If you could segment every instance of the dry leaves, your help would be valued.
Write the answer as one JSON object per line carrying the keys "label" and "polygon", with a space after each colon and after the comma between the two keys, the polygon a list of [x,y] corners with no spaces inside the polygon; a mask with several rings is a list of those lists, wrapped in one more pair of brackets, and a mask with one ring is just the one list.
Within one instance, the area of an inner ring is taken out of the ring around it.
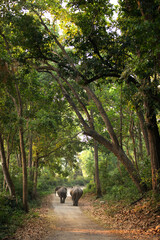
{"label": "dry leaves", "polygon": [[160,240],[160,204],[155,205],[157,206],[152,205],[150,200],[142,200],[138,202],[134,205],[125,207],[120,204],[112,206],[108,205],[108,203],[103,201],[97,200],[93,200],[95,196],[91,195],[86,195],[81,201],[81,208],[89,215],[99,222],[103,223],[103,225],[111,230],[117,231],[125,236],[133,239],[144,240],[150,239],[151,240]]}
{"label": "dry leaves", "polygon": [[[128,239],[143,240],[160,240],[160,205],[152,206],[151,202],[142,200],[136,204],[131,206],[122,207],[122,204],[111,206],[106,202],[98,200],[94,200],[95,196],[91,195],[87,195],[80,199],[80,204],[81,209],[96,221],[100,223],[112,233],[115,234],[121,234],[124,238]],[[25,222],[22,228],[19,228],[13,238],[9,238],[9,240],[13,239],[16,240],[40,240],[44,239],[49,232],[54,230],[55,226],[55,218],[53,208],[51,205],[53,199],[53,195],[48,195],[44,200],[41,208],[36,210],[36,213],[38,210],[38,216],[30,219]]]}
{"label": "dry leaves", "polygon": [[50,215],[51,216],[53,212],[53,208],[51,208],[51,204],[53,197],[53,195],[48,195],[50,196],[45,197],[43,201],[42,205],[40,209],[35,209],[34,211],[39,214],[35,214],[35,217],[33,217],[25,221],[22,227],[17,229],[16,233],[15,234],[11,239],[11,237],[8,239],[19,240],[41,240],[49,233],[51,229],[51,225],[55,224],[54,223],[53,219],[54,219],[53,215],[51,219]]}

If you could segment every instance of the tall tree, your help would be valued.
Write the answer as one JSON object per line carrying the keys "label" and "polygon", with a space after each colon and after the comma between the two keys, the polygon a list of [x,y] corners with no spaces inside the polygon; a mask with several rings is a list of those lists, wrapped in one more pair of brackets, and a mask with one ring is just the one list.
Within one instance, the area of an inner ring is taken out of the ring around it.
{"label": "tall tree", "polygon": [[19,130],[20,148],[22,160],[22,164],[23,180],[23,207],[26,212],[28,212],[28,192],[27,171],[27,165],[26,152],[24,138],[23,113],[23,105],[20,90],[19,92],[19,88],[17,84],[17,83],[15,83],[15,87],[16,97],[10,94],[10,96],[13,101],[15,105],[16,111],[17,109],[17,114],[19,121],[19,127],[18,125]]}
{"label": "tall tree", "polygon": [[[90,116],[88,113],[87,109],[78,94],[73,93],[74,84],[86,83],[86,84],[94,81],[103,77],[112,76],[112,77],[119,76],[118,68],[120,67],[117,62],[118,69],[113,67],[114,62],[110,60],[113,49],[117,47],[117,43],[113,42],[114,37],[106,32],[104,27],[106,23],[95,10],[97,9],[98,5],[95,6],[91,4],[91,9],[87,9],[85,19],[87,19],[87,15],[90,10],[93,13],[88,21],[93,21],[95,16],[97,22],[93,24],[91,30],[92,36],[96,36],[97,30],[105,33],[105,37],[103,37],[103,45],[101,42],[101,46],[104,46],[104,42],[108,36],[108,41],[111,47],[112,44],[112,50],[103,57],[100,51],[96,52],[95,46],[97,46],[97,42],[98,38],[94,38],[89,35],[89,39],[85,31],[83,35],[85,39],[88,39],[89,45],[86,50],[85,47],[80,53],[78,45],[78,50],[74,56],[72,53],[72,59],[58,39],[57,36],[52,33],[47,24],[40,15],[40,14],[36,12],[42,25],[44,28],[45,34],[49,34],[60,50],[60,54],[48,49],[52,56],[51,58],[45,55],[46,60],[49,59],[52,65],[48,63],[43,67],[37,68],[40,70],[49,70],[54,72],[52,76],[59,84],[61,88],[64,95],[69,102],[73,108],[83,127],[86,134],[93,137],[93,138],[113,152],[123,164],[126,168],[135,183],[140,191],[145,191],[145,187],[141,183],[141,179],[134,166],[128,158],[120,146],[116,135],[112,125],[105,110],[100,101],[90,87],[83,85],[81,89],[85,92],[91,97],[94,102],[102,118],[106,128],[110,137],[111,142],[100,134],[93,130],[83,117],[70,95],[65,88],[66,83],[70,89],[75,99],[82,108],[84,113],[86,113],[88,121],[90,121]],[[73,84],[69,84],[66,78],[61,75],[68,74],[67,79]],[[97,70],[101,69],[94,66],[103,66],[100,72]],[[92,57],[91,58],[88,54],[89,50],[89,46]],[[86,69],[86,73],[83,69],[85,63]],[[105,5],[105,3],[101,3],[101,7]],[[102,9],[103,14],[106,14],[103,8]],[[106,70],[108,66],[109,70],[107,72]],[[111,12],[106,12],[111,15]],[[37,27],[35,31],[38,31]],[[62,52],[63,56],[60,56]],[[70,79],[74,79],[74,82]],[[89,57],[86,58],[87,54]],[[80,24],[80,21],[77,23]],[[83,24],[82,30],[84,26]],[[42,44],[43,46],[43,39]]]}
{"label": "tall tree", "polygon": [[128,63],[125,64],[125,71],[127,68],[134,77],[130,78],[130,84],[134,84],[137,88],[136,92],[137,96],[134,100],[135,104],[139,106],[140,112],[143,108],[145,112],[145,121],[148,134],[149,144],[149,151],[151,160],[152,172],[152,187],[155,192],[159,191],[159,184],[160,178],[159,174],[160,164],[160,138],[159,131],[157,123],[156,115],[159,110],[159,95],[158,91],[159,79],[159,46],[156,44],[159,39],[159,25],[158,23],[160,18],[159,9],[159,3],[156,1],[128,1],[126,2],[120,1],[121,6],[121,10],[120,21],[122,33],[128,46],[127,48],[131,55],[131,58],[128,58]]}
{"label": "tall tree", "polygon": [[[124,78],[127,84],[135,87],[132,96],[133,104],[146,113],[146,121],[148,132],[153,175],[153,188],[155,192],[158,187],[159,151],[159,134],[156,119],[155,111],[159,109],[158,106],[159,101],[157,89],[158,59],[154,65],[153,57],[158,49],[154,47],[153,41],[148,41],[147,45],[144,44],[144,39],[150,37],[149,31],[153,26],[156,34],[156,42],[158,37],[157,29],[159,16],[157,3],[154,4],[156,11],[155,15],[152,10],[150,14],[145,7],[141,6],[137,10],[137,2],[125,1],[119,1],[122,7],[118,21],[122,34],[119,34],[112,23],[113,9],[111,4],[107,1],[90,2],[84,1],[69,1],[68,7],[67,11],[61,7],[53,9],[52,3],[49,6],[54,17],[60,16],[60,11],[63,11],[63,24],[65,35],[63,39],[57,33],[55,27],[53,28],[45,18],[44,12],[47,8],[46,2],[42,5],[38,5],[38,1],[33,3],[29,1],[27,5],[24,4],[28,12],[21,11],[17,16],[10,11],[10,17],[13,27],[17,32],[16,40],[23,50],[22,60],[29,63],[33,59],[32,64],[39,62],[40,66],[34,66],[40,71],[48,71],[58,83],[64,95],[74,110],[86,135],[92,136],[97,141],[113,152],[126,168],[138,188],[142,192],[146,190],[137,171],[129,158],[121,147],[114,126],[110,121],[104,105],[92,90],[89,84],[95,84],[92,82],[109,82],[116,78],[121,82]],[[90,95],[102,119],[103,125],[107,133],[104,137],[103,132],[98,132],[92,129],[90,125],[90,117],[86,100]],[[137,95],[144,97],[137,102],[135,98]],[[64,20],[65,15],[68,22],[70,18],[71,25]],[[147,19],[141,19],[142,14]],[[152,13],[153,19],[149,17]],[[23,24],[27,22],[27,27]],[[68,46],[68,49],[63,46]],[[141,27],[139,28],[139,22]]]}

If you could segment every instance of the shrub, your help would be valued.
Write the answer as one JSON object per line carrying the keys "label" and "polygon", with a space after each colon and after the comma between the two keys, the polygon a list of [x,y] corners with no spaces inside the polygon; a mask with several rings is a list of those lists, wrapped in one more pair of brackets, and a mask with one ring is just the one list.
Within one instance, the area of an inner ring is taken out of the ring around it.
{"label": "shrub", "polygon": [[7,194],[2,192],[0,196],[0,239],[3,239],[5,236],[13,233],[18,225],[20,225],[24,215],[24,213],[22,210],[20,202],[13,199],[8,195]]}
{"label": "shrub", "polygon": [[96,187],[95,183],[91,180],[86,186],[85,190],[84,188],[84,193],[89,192],[97,193],[96,192]]}

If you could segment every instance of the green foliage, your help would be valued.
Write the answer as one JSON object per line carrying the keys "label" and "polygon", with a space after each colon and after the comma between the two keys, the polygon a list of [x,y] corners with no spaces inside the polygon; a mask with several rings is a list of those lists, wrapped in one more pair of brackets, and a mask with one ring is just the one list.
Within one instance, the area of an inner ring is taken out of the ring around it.
{"label": "green foliage", "polygon": [[145,182],[149,190],[150,189],[152,188],[152,179],[151,168],[151,164],[150,160],[147,156],[145,157],[143,162],[141,161],[139,165],[140,165],[140,172],[142,181]]}
{"label": "green foliage", "polygon": [[[139,195],[138,191],[124,167],[120,164],[119,168],[118,170],[117,164],[117,160],[113,154],[108,154],[107,159],[107,161],[105,161],[101,161],[100,164],[100,175],[102,191],[104,195],[104,198],[110,200],[118,200],[129,199],[129,201],[132,201],[138,197]],[[107,166],[106,163],[106,162],[107,162]]]}
{"label": "green foliage", "polygon": [[[140,197],[140,195],[137,189],[124,167],[120,164],[120,169],[118,169],[117,164],[117,160],[115,156],[111,153],[107,153],[103,152],[103,147],[99,153],[99,171],[101,188],[103,196],[104,199],[108,201],[116,201],[123,200],[127,202],[131,202],[135,200]],[[96,193],[96,187],[95,183],[92,179],[86,186],[84,192],[92,192]],[[140,174],[143,176],[148,176],[148,172],[144,172],[144,166],[140,166],[141,170],[143,173]],[[149,187],[150,183],[151,182],[147,183],[147,181],[152,179],[151,178],[147,179],[148,178],[142,177],[144,182],[148,184]],[[150,170],[150,166],[148,166],[148,171]]]}
{"label": "green foliage", "polygon": [[84,190],[84,194],[88,192],[92,193],[96,193],[96,186],[94,182],[92,181],[94,180],[90,180],[90,181],[86,186]]}
{"label": "green foliage", "polygon": [[88,176],[89,178],[93,178],[94,174],[94,165],[93,152],[91,152],[91,151],[87,149],[87,150],[82,151],[79,155],[79,158],[81,162],[81,166],[83,173],[84,176]]}
{"label": "green foliage", "polygon": [[[120,138],[120,110],[122,106],[123,118],[122,127],[123,149],[134,163],[134,146],[139,155],[138,120],[134,106],[143,111],[143,100],[151,90],[153,95],[150,100],[150,104],[154,107],[155,112],[159,112],[159,105],[157,87],[159,83],[159,21],[159,14],[152,12],[153,8],[157,9],[157,4],[147,10],[147,14],[153,14],[154,21],[144,20],[138,7],[136,1],[120,1],[120,10],[116,25],[112,19],[114,9],[108,0],[92,1],[75,1],[69,0],[64,10],[61,1],[15,1],[13,5],[8,1],[2,1],[1,11],[0,38],[0,67],[8,66],[9,73],[1,69],[0,98],[0,125],[6,148],[9,138],[10,160],[9,170],[13,180],[20,206],[22,201],[22,168],[18,167],[16,157],[19,152],[19,139],[17,131],[20,121],[23,123],[26,152],[28,155],[28,132],[32,133],[33,153],[33,163],[38,154],[38,162],[39,166],[38,173],[38,193],[41,194],[50,191],[54,191],[55,186],[64,185],[68,186],[79,185],[84,185],[89,182],[85,191],[95,191],[93,150],[89,148],[94,145],[92,140],[81,141],[77,134],[81,131],[81,126],[75,114],[62,94],[58,84],[48,73],[48,68],[52,67],[53,76],[66,78],[79,96],[81,101],[86,107],[88,111],[93,111],[95,130],[109,141],[111,140],[104,123],[94,103],[80,85],[77,84],[77,80],[82,83],[92,82],[91,87],[104,106],[117,137]],[[118,170],[117,159],[103,147],[99,145],[99,163],[101,187],[106,199],[115,199],[120,200],[126,197],[132,199],[138,195],[137,191],[126,171],[122,165]],[[138,162],[139,172],[144,182],[151,187],[151,167],[144,148],[144,142],[142,138],[143,157],[139,157]],[[10,202],[2,197],[0,201],[6,210],[0,213],[2,217],[2,224],[8,223],[8,217],[13,207]],[[23,117],[19,119],[17,113],[17,98],[15,84],[17,84],[22,100]],[[73,100],[88,125],[85,114],[68,85],[64,82],[64,86],[69,95]],[[134,122],[135,147],[128,132],[131,118]],[[57,38],[67,48],[66,52],[71,59],[69,61],[61,47],[56,45]],[[32,198],[33,180],[28,180],[29,202]],[[58,26],[55,26],[58,18],[61,22],[63,37],[57,34]],[[37,73],[37,69],[41,66],[40,72],[46,63],[46,73]],[[0,168],[0,191],[3,187],[3,176]],[[52,21],[45,17],[46,12],[52,12]],[[137,83],[128,80],[128,76],[135,76]],[[142,80],[151,76],[150,85]],[[117,32],[115,27],[119,28],[121,32]],[[84,177],[80,174],[80,170],[82,170]],[[13,98],[16,103],[13,105]],[[76,72],[73,66],[77,68]],[[15,211],[13,215],[17,216]],[[3,202],[6,200],[7,205]]]}
{"label": "green foliage", "polygon": [[56,177],[52,175],[49,170],[45,169],[38,179],[38,184],[37,188],[38,192],[52,191],[53,192],[56,185],[60,184],[59,180],[54,178]]}
{"label": "green foliage", "polygon": [[89,182],[89,178],[85,178],[82,176],[78,176],[75,178],[68,178],[67,185],[67,186],[71,187],[78,186],[87,186],[85,185]]}
{"label": "green foliage", "polygon": [[11,234],[15,231],[17,227],[21,225],[24,218],[24,212],[21,207],[22,207],[20,203],[14,199],[10,198],[6,193],[1,192],[0,195],[0,239],[2,239]]}

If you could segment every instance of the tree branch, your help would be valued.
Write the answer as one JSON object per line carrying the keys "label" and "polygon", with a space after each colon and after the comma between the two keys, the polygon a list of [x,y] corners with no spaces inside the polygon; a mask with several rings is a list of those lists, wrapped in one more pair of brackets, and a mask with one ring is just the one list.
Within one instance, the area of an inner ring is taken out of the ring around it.
{"label": "tree branch", "polygon": [[84,85],[86,85],[95,81],[101,78],[106,77],[113,77],[120,78],[120,74],[112,72],[108,72],[110,73],[106,73],[98,75],[97,75],[90,79],[85,79],[84,81]]}

